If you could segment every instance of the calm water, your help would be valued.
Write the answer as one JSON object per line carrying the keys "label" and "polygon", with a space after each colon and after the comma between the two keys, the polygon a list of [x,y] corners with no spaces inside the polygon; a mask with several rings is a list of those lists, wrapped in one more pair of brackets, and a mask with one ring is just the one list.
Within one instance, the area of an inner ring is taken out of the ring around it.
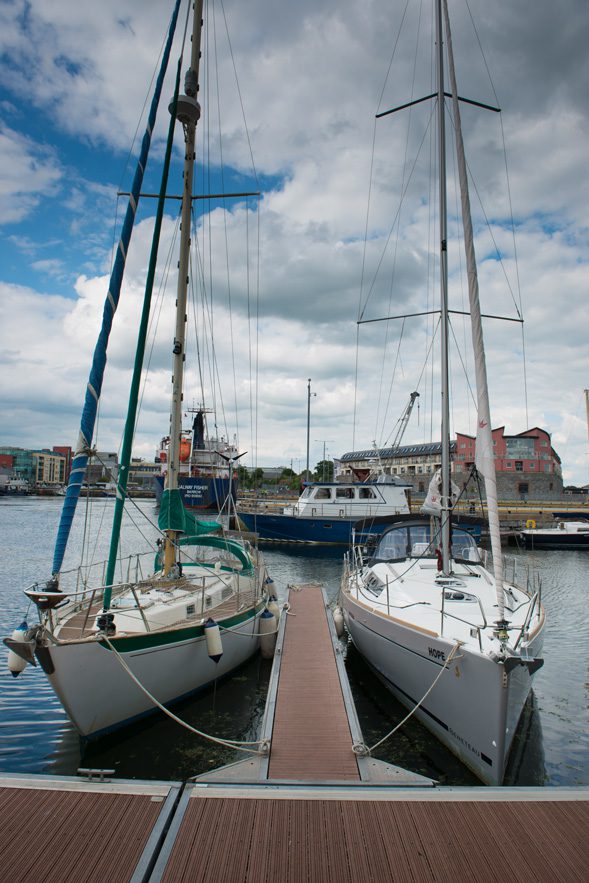
{"label": "calm water", "polygon": [[[539,552],[523,553],[542,576],[547,622],[545,633],[545,664],[538,674],[516,738],[505,783],[523,785],[589,785],[589,729],[587,664],[589,657],[589,618],[586,611],[589,582],[589,552]],[[80,765],[115,769],[119,777],[174,780],[188,777],[240,758],[233,751],[212,747],[160,714],[96,743],[83,745],[53,694],[41,670],[29,667],[15,680],[6,669],[6,649],[2,646],[0,661],[0,771],[74,775]],[[21,621],[28,608],[21,588],[48,577],[61,503],[60,499],[0,498],[0,535],[3,539],[0,560],[0,635],[8,635]],[[213,735],[236,739],[256,737],[260,726],[272,663],[256,658],[215,689],[175,707],[177,715]],[[383,759],[454,785],[478,784],[472,775],[416,722],[409,721],[376,755]],[[348,648],[346,664],[366,744],[374,744],[406,714],[373,676],[352,647]],[[281,599],[289,582],[322,581],[333,598],[337,594],[341,565],[341,552],[284,552],[271,549],[264,554]],[[151,501],[141,501],[140,508],[147,521],[135,510],[127,520],[127,551],[135,550],[155,536],[156,511]],[[113,501],[99,500],[92,502],[89,526],[81,508],[70,545],[74,551],[81,544],[85,530],[112,519]],[[96,560],[104,558],[107,538],[92,551]],[[28,611],[30,625],[37,619],[34,611]]]}

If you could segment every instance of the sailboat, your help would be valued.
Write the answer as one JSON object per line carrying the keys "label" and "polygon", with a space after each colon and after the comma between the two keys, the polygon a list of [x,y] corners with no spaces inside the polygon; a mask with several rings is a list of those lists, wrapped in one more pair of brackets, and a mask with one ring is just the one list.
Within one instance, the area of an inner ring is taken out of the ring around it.
{"label": "sailboat", "polygon": [[[545,619],[540,587],[527,577],[527,582],[519,586],[514,568],[512,580],[506,577],[501,548],[487,381],[473,239],[450,30],[446,0],[436,0],[437,116],[439,143],[439,204],[440,222],[442,469],[433,478],[423,511],[425,518],[397,524],[384,532],[373,550],[356,544],[345,560],[340,597],[346,626],[355,646],[391,692],[414,716],[487,785],[502,784],[513,738],[536,671],[542,666],[542,644]],[[448,269],[447,260],[445,96],[451,97],[462,200],[462,216],[468,267],[470,308],[477,392],[477,425],[476,464],[485,481],[492,554],[492,571],[470,535],[452,525],[452,509],[457,489],[450,480],[448,329]],[[451,95],[444,92],[444,41],[447,48]]]}
{"label": "sailboat", "polygon": [[97,569],[102,578],[93,585],[94,567],[73,572],[77,582],[70,591],[62,562],[91,450],[106,358],[106,347],[116,307],[146,160],[180,6],[176,1],[110,284],[88,384],[79,437],[61,517],[50,578],[25,590],[26,597],[37,606],[39,623],[31,627],[25,621],[5,642],[9,648],[9,667],[15,676],[29,664],[40,665],[71,720],[83,737],[97,737],[201,689],[237,668],[258,650],[260,625],[269,581],[262,557],[237,535],[224,531],[219,523],[200,521],[183,507],[178,484],[182,437],[182,390],[184,371],[195,138],[201,108],[197,100],[204,0],[195,2],[190,64],[184,81],[184,94],[180,94],[181,61],[178,65],[155,233],[161,225],[176,120],[182,125],[185,147],[181,219],[181,235],[173,355],[169,462],[159,515],[159,535],[147,563],[149,576],[142,577],[145,566],[139,555],[127,560],[122,579],[116,580],[121,529],[148,322],[157,244],[152,249],[118,476],[109,560]]}

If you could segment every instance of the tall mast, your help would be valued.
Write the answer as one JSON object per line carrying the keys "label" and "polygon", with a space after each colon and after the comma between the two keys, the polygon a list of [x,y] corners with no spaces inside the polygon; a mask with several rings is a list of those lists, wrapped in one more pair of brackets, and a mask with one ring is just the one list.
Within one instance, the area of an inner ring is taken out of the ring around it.
{"label": "tall mast", "polygon": [[[176,310],[176,323],[173,349],[172,403],[171,407],[169,461],[165,487],[170,491],[178,489],[182,422],[183,385],[187,313],[186,315],[191,223],[192,191],[194,169],[196,128],[200,113],[200,107],[197,100],[202,26],[203,0],[195,0],[190,67],[185,76],[185,94],[178,99],[177,118],[183,127],[185,143],[181,221],[181,231]],[[175,543],[178,531],[170,529],[166,531],[164,547],[164,573],[169,573],[175,561]]]}
{"label": "tall mast", "polygon": [[448,357],[448,285],[446,163],[443,44],[441,0],[437,1],[436,8],[437,77],[439,172],[440,277],[441,315],[441,447],[442,492],[441,515],[442,571],[444,575],[450,575],[450,449],[449,426],[449,380]]}

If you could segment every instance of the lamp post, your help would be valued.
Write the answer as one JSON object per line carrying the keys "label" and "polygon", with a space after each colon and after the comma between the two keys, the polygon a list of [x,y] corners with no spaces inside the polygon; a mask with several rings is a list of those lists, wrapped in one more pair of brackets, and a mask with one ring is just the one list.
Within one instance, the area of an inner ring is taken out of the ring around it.
{"label": "lamp post", "polygon": [[316,393],[311,393],[311,378],[309,378],[307,392],[308,392],[307,399],[307,436],[306,459],[306,481],[309,482],[309,461],[310,439],[310,413],[311,395],[316,396]]}

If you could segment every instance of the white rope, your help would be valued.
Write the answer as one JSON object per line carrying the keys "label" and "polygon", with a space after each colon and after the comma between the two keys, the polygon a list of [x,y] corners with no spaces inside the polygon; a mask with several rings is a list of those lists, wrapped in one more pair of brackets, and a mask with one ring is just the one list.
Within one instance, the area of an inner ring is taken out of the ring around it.
{"label": "white rope", "polygon": [[424,695],[415,706],[392,730],[373,746],[367,749],[369,754],[373,751],[400,729],[400,728],[415,712],[419,708],[430,693],[449,664],[454,657],[460,647],[462,646],[463,642],[457,641],[437,676]]}
{"label": "white rope", "polygon": [[[175,715],[154,697],[141,683],[131,670],[122,656],[116,649],[106,635],[102,634],[99,640],[104,640],[109,647],[113,652],[122,666],[136,684],[149,699],[162,711],[173,720],[191,732],[205,739],[224,746],[250,754],[263,755],[268,754],[269,748],[269,744],[268,740],[247,741],[228,740],[212,736],[201,731],[195,728]],[[258,750],[242,747],[248,745],[255,745],[260,746]]]}

